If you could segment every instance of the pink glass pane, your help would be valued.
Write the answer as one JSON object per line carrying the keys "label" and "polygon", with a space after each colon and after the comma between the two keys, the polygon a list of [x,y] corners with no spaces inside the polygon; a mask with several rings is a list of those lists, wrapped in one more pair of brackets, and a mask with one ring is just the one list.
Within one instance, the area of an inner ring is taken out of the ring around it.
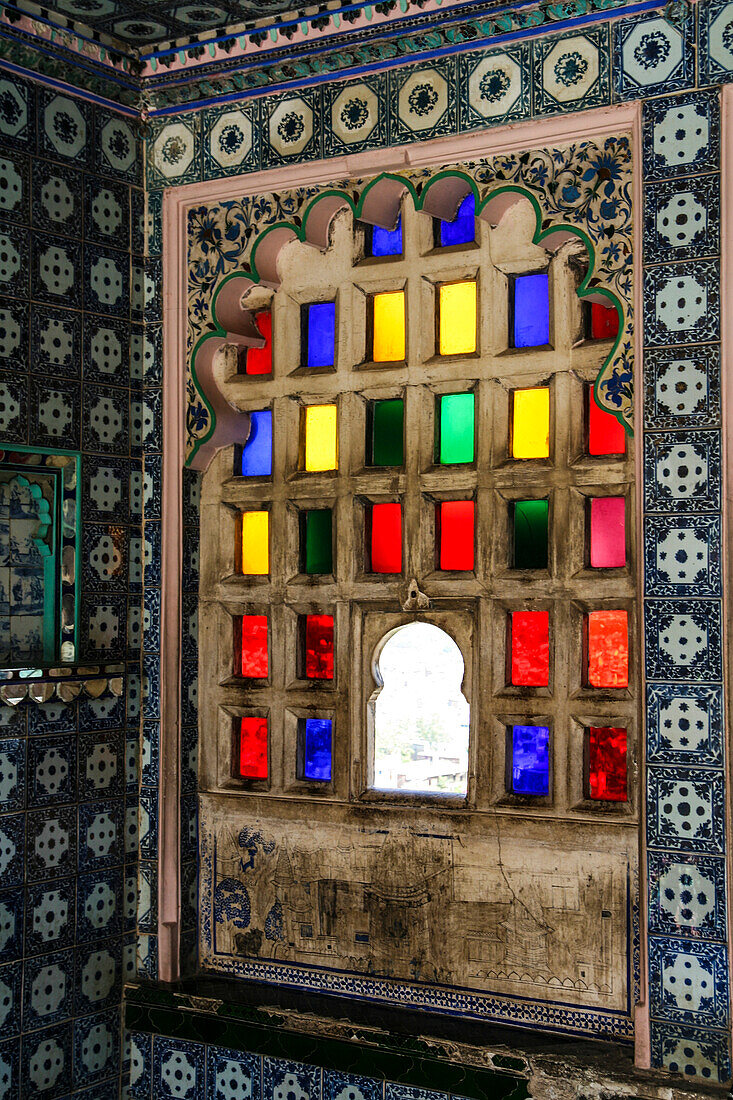
{"label": "pink glass pane", "polygon": [[592,498],[590,506],[590,563],[592,568],[622,568],[626,563],[625,510],[625,497]]}

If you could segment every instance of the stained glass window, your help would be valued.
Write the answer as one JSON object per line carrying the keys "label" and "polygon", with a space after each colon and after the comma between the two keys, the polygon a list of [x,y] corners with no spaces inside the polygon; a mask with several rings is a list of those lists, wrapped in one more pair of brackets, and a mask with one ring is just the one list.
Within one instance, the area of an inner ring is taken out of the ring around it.
{"label": "stained glass window", "polygon": [[266,615],[243,615],[240,620],[241,642],[241,659],[239,671],[244,678],[267,678],[269,666],[268,655],[268,623]]}
{"label": "stained glass window", "polygon": [[595,456],[616,455],[623,455],[626,450],[626,433],[622,424],[610,413],[600,407],[596,400],[593,388],[588,387],[588,453]]}
{"label": "stained glass window", "polygon": [[477,289],[475,281],[463,281],[439,285],[439,355],[450,355],[473,354],[476,350],[477,316]]}
{"label": "stained glass window", "polygon": [[545,726],[525,725],[513,725],[511,732],[511,792],[520,795],[547,795],[549,791],[549,728]]}
{"label": "stained glass window", "polygon": [[460,393],[441,396],[438,400],[438,434],[437,459],[440,464],[444,465],[474,462],[474,393]]}
{"label": "stained glass window", "polygon": [[596,303],[585,303],[586,336],[591,339],[598,340],[613,339],[618,335],[619,327],[619,317],[617,309],[613,306],[609,307]]}
{"label": "stained glass window", "polygon": [[302,645],[302,673],[306,679],[332,680],[334,675],[334,622],[332,614],[310,614],[301,617]]}
{"label": "stained glass window", "polygon": [[250,412],[250,429],[248,438],[242,448],[241,457],[241,474],[246,477],[261,476],[270,476],[272,472],[272,413],[270,409]]}
{"label": "stained glass window", "polygon": [[545,458],[549,456],[549,390],[545,388],[515,390],[513,396],[513,418],[512,449],[513,457],[519,459]]}
{"label": "stained glass window", "polygon": [[331,574],[333,570],[333,552],[332,509],[308,509],[301,513],[301,527],[300,531],[301,545],[301,571],[307,574]]}
{"label": "stained glass window", "polygon": [[588,654],[587,677],[589,686],[600,688],[623,688],[628,686],[628,633],[627,612],[623,610],[591,611],[587,617],[587,644]]}
{"label": "stained glass window", "polygon": [[255,326],[264,339],[264,344],[263,348],[249,347],[244,351],[243,360],[243,373],[250,375],[269,375],[272,371],[272,358],[273,354],[272,341],[272,316],[270,310],[263,310],[256,313],[254,319]]}
{"label": "stained glass window", "polygon": [[313,405],[304,408],[302,424],[303,438],[303,457],[302,468],[309,472],[323,472],[338,469],[337,405]]}
{"label": "stained glass window", "polygon": [[588,731],[588,795],[591,799],[623,802],[627,801],[627,729],[618,727],[591,727]]}
{"label": "stained glass window", "polygon": [[266,717],[245,716],[240,719],[240,724],[236,762],[236,773],[242,779],[266,779],[268,775],[268,725]]}
{"label": "stained glass window", "polygon": [[404,402],[402,398],[376,400],[371,403],[368,421],[367,464],[374,466],[402,466],[404,461]]}
{"label": "stained glass window", "polygon": [[545,611],[522,611],[512,613],[510,618],[511,640],[511,684],[519,686],[547,686],[549,682],[549,613]]}
{"label": "stained glass window", "polygon": [[367,524],[369,551],[369,571],[373,573],[398,574],[402,572],[402,509],[400,504],[391,502],[371,505],[367,513]]}
{"label": "stained glass window", "polygon": [[467,244],[475,241],[475,197],[473,193],[469,193],[459,204],[455,217],[448,221],[438,219],[436,227],[436,246],[444,247]]}
{"label": "stained glass window", "polygon": [[335,301],[314,303],[303,307],[302,333],[304,352],[302,365],[309,368],[322,368],[335,366],[335,328],[336,312]]}
{"label": "stained glass window", "polygon": [[377,293],[371,298],[372,316],[372,358],[375,363],[401,361],[405,359],[405,297],[404,290]]}
{"label": "stained glass window", "polygon": [[513,508],[513,560],[512,564],[515,569],[546,569],[548,564],[548,532],[549,502],[545,500],[521,500],[515,502]]}
{"label": "stained glass window", "polygon": [[543,346],[549,344],[549,278],[546,272],[521,276],[515,276],[513,280],[512,326],[513,344],[514,348],[526,348]]}
{"label": "stained glass window", "polygon": [[251,575],[265,575],[269,573],[269,512],[264,510],[243,512],[241,522],[241,573]]}
{"label": "stained glass window", "polygon": [[371,226],[367,237],[371,244],[369,249],[371,256],[376,257],[398,256],[402,254],[403,247],[402,242],[402,221],[399,217],[395,228],[390,230],[377,226]]}
{"label": "stained glass window", "polygon": [[325,718],[301,718],[298,722],[298,755],[299,759],[298,778],[311,781],[330,782],[332,775],[332,720]]}
{"label": "stained glass window", "polygon": [[620,568],[626,564],[626,541],[625,514],[626,502],[624,497],[603,497],[590,499],[590,563],[592,568]]}
{"label": "stained glass window", "polygon": [[474,501],[447,501],[440,504],[437,511],[439,536],[439,566],[441,570],[474,570]]}

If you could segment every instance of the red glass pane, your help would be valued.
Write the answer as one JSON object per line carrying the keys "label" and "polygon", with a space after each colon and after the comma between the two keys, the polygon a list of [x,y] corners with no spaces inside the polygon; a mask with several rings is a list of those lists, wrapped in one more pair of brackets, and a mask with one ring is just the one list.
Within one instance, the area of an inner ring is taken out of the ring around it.
{"label": "red glass pane", "polygon": [[260,311],[255,316],[255,325],[265,340],[265,346],[261,348],[251,347],[247,349],[245,369],[245,373],[249,375],[257,375],[270,374],[272,370],[272,316],[270,311]]}
{"label": "red glass pane", "polygon": [[452,501],[441,503],[439,513],[440,547],[440,570],[474,570],[474,501]]}
{"label": "red glass pane", "polygon": [[268,652],[267,617],[263,615],[246,615],[242,617],[241,648],[241,675],[250,678],[264,678],[268,676]]}
{"label": "red glass pane", "polygon": [[625,429],[613,415],[600,407],[597,403],[592,387],[589,391],[589,454],[596,455],[624,454],[626,449],[626,436]]}
{"label": "red glass pane", "polygon": [[268,776],[267,755],[267,718],[248,716],[241,719],[239,754],[239,775],[244,778],[264,779]]}
{"label": "red glass pane", "polygon": [[376,573],[396,574],[402,572],[402,538],[401,507],[399,503],[374,504],[371,509],[371,572]]}
{"label": "red glass pane", "polygon": [[610,688],[620,688],[628,686],[628,634],[627,611],[591,611],[587,617],[588,667],[588,684],[593,687]]}
{"label": "red glass pane", "polygon": [[305,620],[305,677],[311,679],[333,679],[334,673],[334,625],[333,616],[325,615],[306,615]]}
{"label": "red glass pane", "polygon": [[616,309],[612,307],[607,307],[592,302],[591,307],[591,339],[608,339],[617,337],[619,329],[619,317]]}
{"label": "red glass pane", "polygon": [[546,686],[549,682],[549,614],[546,610],[535,612],[515,612],[511,614],[511,681],[512,685],[531,686]]}
{"label": "red glass pane", "polygon": [[589,793],[591,799],[626,802],[627,798],[627,732],[625,728],[607,727],[589,727]]}
{"label": "red glass pane", "polygon": [[622,568],[626,563],[625,510],[625,499],[620,497],[591,498],[590,507],[590,563],[592,568]]}

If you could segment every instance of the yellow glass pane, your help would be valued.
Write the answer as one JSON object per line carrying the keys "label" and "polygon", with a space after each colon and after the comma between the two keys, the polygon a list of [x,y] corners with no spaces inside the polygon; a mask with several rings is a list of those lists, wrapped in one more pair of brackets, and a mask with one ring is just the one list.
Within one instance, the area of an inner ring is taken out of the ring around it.
{"label": "yellow glass pane", "polygon": [[401,361],[405,359],[405,308],[404,291],[377,293],[373,299],[373,362],[386,362]]}
{"label": "yellow glass pane", "polygon": [[266,575],[269,571],[269,513],[263,510],[246,512],[242,513],[242,573],[250,575]]}
{"label": "yellow glass pane", "polygon": [[337,433],[337,405],[308,406],[305,411],[305,435],[304,462],[305,470],[311,472],[334,470],[338,468]]}
{"label": "yellow glass pane", "polygon": [[439,354],[444,355],[466,354],[476,352],[476,330],[477,310],[476,287],[475,280],[441,285],[439,289]]}
{"label": "yellow glass pane", "polygon": [[520,459],[545,458],[549,456],[549,388],[534,388],[514,391],[513,438],[513,457]]}

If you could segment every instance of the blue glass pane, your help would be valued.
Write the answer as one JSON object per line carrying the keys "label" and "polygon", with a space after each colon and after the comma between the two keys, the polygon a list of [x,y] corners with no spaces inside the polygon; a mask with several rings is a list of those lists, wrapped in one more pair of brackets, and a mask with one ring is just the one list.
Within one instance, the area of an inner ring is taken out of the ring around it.
{"label": "blue glass pane", "polygon": [[514,346],[518,348],[542,346],[549,343],[549,284],[547,272],[517,277],[514,283]]}
{"label": "blue glass pane", "polygon": [[311,780],[331,781],[331,746],[332,724],[331,719],[306,719],[305,723],[303,759],[304,763],[303,778]]}
{"label": "blue glass pane", "polygon": [[377,226],[372,226],[372,234],[371,253],[373,257],[381,256],[402,255],[402,235],[401,218],[399,218],[395,230],[387,230]]}
{"label": "blue glass pane", "polygon": [[439,242],[441,246],[447,246],[475,242],[475,196],[471,193],[464,198],[459,207],[455,218],[451,222],[441,220],[439,224]]}
{"label": "blue glass pane", "polygon": [[250,413],[251,420],[249,436],[242,450],[241,472],[243,476],[269,476],[272,472],[272,412],[268,410],[261,410]]}
{"label": "blue glass pane", "polygon": [[307,367],[313,367],[333,366],[335,361],[335,302],[314,303],[308,307],[307,330]]}
{"label": "blue glass pane", "polygon": [[512,791],[517,794],[546,795],[549,791],[549,728],[540,726],[514,725],[512,731]]}

